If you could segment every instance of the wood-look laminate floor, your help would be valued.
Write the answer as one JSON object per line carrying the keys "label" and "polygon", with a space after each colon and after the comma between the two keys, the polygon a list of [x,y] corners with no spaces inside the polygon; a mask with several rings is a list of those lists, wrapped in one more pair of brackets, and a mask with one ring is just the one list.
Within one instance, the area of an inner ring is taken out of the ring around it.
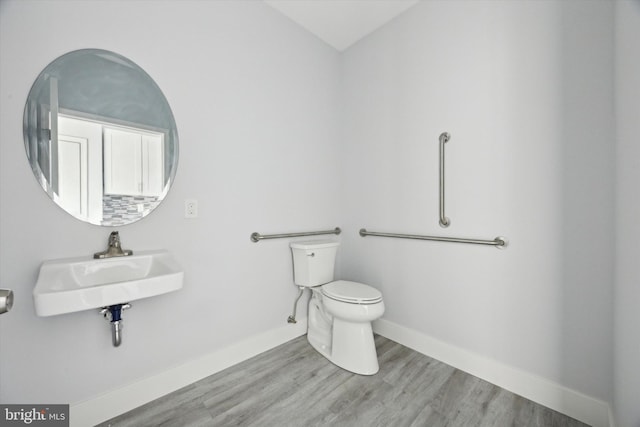
{"label": "wood-look laminate floor", "polygon": [[379,426],[426,426],[430,427],[505,426],[576,427],[584,424],[405,347],[381,336],[375,336],[381,370],[375,376],[359,376],[336,367],[315,351],[303,336],[108,421],[99,426],[130,427],[164,426],[171,427],[196,426],[289,426],[293,427],[324,426],[368,427]]}

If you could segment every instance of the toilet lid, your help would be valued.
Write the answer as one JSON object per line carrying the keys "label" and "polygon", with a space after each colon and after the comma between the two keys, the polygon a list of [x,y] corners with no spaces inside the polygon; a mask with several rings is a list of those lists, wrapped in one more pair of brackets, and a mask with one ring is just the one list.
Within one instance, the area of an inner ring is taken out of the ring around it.
{"label": "toilet lid", "polygon": [[329,283],[322,286],[322,294],[334,300],[350,303],[361,304],[372,304],[382,301],[382,295],[380,291],[370,286],[360,283],[341,280]]}

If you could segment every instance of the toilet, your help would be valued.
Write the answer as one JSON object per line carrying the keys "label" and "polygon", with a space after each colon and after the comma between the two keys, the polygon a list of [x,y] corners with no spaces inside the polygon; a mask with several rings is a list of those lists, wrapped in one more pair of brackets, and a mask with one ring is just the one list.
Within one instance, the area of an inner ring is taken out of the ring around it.
{"label": "toilet", "polygon": [[317,241],[295,242],[290,244],[293,258],[294,274],[294,281],[297,286],[311,289],[312,294],[309,304],[307,338],[312,347],[334,364],[348,371],[362,375],[372,375],[378,372],[379,368],[371,324],[372,321],[381,317],[385,309],[381,292],[370,286],[357,282],[342,280],[334,281],[334,267],[339,241]]}

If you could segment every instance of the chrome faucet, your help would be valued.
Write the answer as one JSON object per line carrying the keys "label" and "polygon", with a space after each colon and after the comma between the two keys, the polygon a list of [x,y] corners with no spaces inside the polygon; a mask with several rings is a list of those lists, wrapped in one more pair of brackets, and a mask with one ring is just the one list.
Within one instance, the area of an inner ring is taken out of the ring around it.
{"label": "chrome faucet", "polygon": [[124,256],[128,256],[133,255],[133,250],[123,250],[121,246],[120,239],[118,231],[114,231],[110,233],[108,241],[108,246],[107,250],[100,252],[94,253],[94,259],[102,259],[106,258]]}

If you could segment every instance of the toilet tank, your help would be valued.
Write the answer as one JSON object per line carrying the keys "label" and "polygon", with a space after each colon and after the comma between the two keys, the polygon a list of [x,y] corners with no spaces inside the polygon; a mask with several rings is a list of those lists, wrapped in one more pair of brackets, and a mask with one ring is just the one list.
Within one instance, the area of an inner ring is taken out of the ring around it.
{"label": "toilet tank", "polygon": [[339,242],[324,240],[317,241],[293,242],[290,245],[292,251],[294,271],[294,283],[299,286],[310,287],[317,286],[334,281],[334,274],[335,260]]}

